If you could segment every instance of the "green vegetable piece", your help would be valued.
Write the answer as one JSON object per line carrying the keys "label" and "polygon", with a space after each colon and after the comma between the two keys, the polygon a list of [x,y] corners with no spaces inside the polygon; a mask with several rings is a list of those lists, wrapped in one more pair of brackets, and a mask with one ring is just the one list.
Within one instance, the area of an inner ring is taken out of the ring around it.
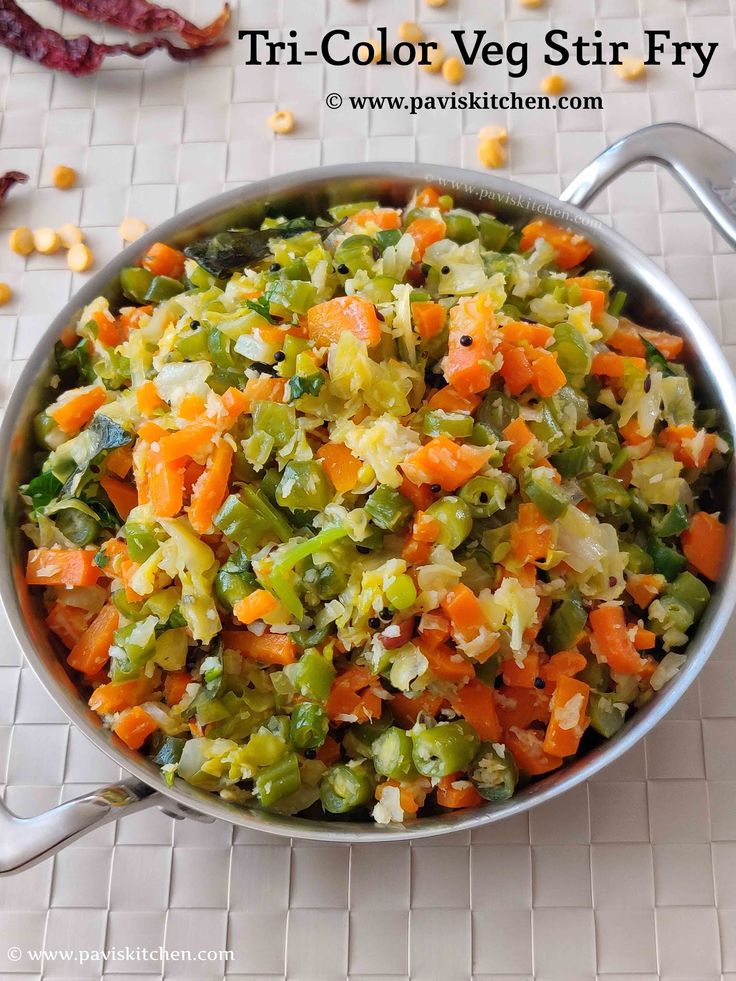
{"label": "green vegetable piece", "polygon": [[686,567],[687,559],[673,548],[666,545],[658,538],[652,536],[645,547],[653,562],[653,571],[662,574],[669,582],[673,582]]}
{"label": "green vegetable piece", "polygon": [[469,506],[472,517],[479,519],[490,517],[505,505],[506,497],[506,491],[502,483],[494,478],[481,476],[477,476],[470,479],[459,491],[459,498]]}
{"label": "green vegetable piece", "polygon": [[661,635],[671,630],[682,633],[686,633],[695,621],[695,612],[689,605],[677,596],[665,593],[649,607],[648,627],[656,634]]}
{"label": "green vegetable piece", "polygon": [[273,282],[268,288],[266,295],[270,304],[285,311],[301,314],[305,314],[309,308],[317,302],[317,289],[312,283],[297,279],[289,279],[284,277]]}
{"label": "green vegetable piece", "polygon": [[347,536],[347,531],[340,527],[331,527],[325,529],[308,541],[287,546],[274,565],[270,574],[264,583],[284,604],[297,619],[302,619],[305,611],[291,581],[293,569],[298,563],[326,547]]}
{"label": "green vegetable piece", "polygon": [[160,275],[154,277],[146,292],[145,301],[154,304],[162,302],[185,291],[185,287],[181,281],[167,276]]}
{"label": "green vegetable piece", "polygon": [[45,471],[33,478],[22,490],[32,501],[34,512],[43,511],[61,492],[62,482],[49,471]]}
{"label": "green vegetable piece", "polygon": [[296,663],[285,668],[287,676],[292,684],[302,697],[325,703],[329,695],[336,672],[330,661],[316,650],[312,649],[306,651]]}
{"label": "green vegetable piece", "polygon": [[563,323],[556,326],[554,330],[555,338],[550,350],[557,353],[559,364],[571,385],[580,385],[590,369],[592,361],[592,351],[590,346],[577,328],[567,323]]}
{"label": "green vegetable piece", "polygon": [[318,395],[326,379],[324,373],[318,371],[307,376],[294,375],[289,382],[289,400],[293,401],[300,398],[305,395],[310,395],[314,396]]}
{"label": "green vegetable piece", "polygon": [[343,748],[349,757],[353,759],[371,759],[373,751],[372,747],[375,742],[391,725],[393,720],[390,713],[385,713],[380,719],[373,722],[350,726],[343,739]]}
{"label": "green vegetable piece", "polygon": [[444,219],[446,226],[446,230],[445,237],[458,244],[462,245],[479,239],[479,228],[467,214],[450,212],[444,215]]}
{"label": "green vegetable piece", "polygon": [[277,367],[278,374],[282,377],[290,378],[296,373],[296,362],[298,355],[309,349],[307,340],[290,335],[286,335],[282,349],[284,355],[284,359]]}
{"label": "green vegetable piece", "polygon": [[579,592],[576,587],[572,587],[566,597],[559,605],[547,618],[545,622],[545,631],[548,650],[552,653],[571,649],[576,643],[587,621],[587,614]]}
{"label": "green vegetable piece", "polygon": [[144,608],[142,603],[131,603],[126,597],[124,589],[118,589],[111,593],[112,601],[116,608],[121,613],[129,620],[137,620],[141,618],[144,612]]}
{"label": "green vegetable piece", "polygon": [[183,752],[186,740],[178,737],[168,736],[162,741],[152,761],[159,766],[169,765],[178,763]]}
{"label": "green vegetable piece", "polygon": [[554,414],[549,399],[539,404],[542,411],[542,419],[529,422],[529,427],[535,436],[546,444],[549,452],[555,452],[565,445],[566,437]]}
{"label": "green vegetable piece", "polygon": [[423,422],[423,431],[426,436],[439,436],[443,435],[455,438],[467,438],[472,434],[474,425],[473,417],[466,413],[456,412],[448,412],[441,410],[430,410],[425,414]]}
{"label": "green vegetable piece", "polygon": [[288,541],[293,536],[293,530],[281,512],[268,501],[264,494],[248,486],[244,486],[241,490],[241,496],[246,504],[261,517],[262,517],[270,528],[282,542]]}
{"label": "green vegetable piece", "polygon": [[433,727],[417,732],[412,732],[414,765],[421,775],[429,777],[443,777],[453,773],[466,771],[476,755],[480,745],[480,740],[474,728],[464,721],[442,722]]}
{"label": "green vegetable piece", "polygon": [[204,355],[209,352],[209,339],[207,331],[198,327],[193,329],[188,333],[180,335],[175,343],[174,348],[184,359],[195,360],[202,360]]}
{"label": "green vegetable piece", "polygon": [[499,439],[504,428],[519,415],[519,406],[517,402],[500,391],[491,391],[485,398],[477,410],[475,418],[477,422],[489,426],[496,434]]}
{"label": "green vegetable piece", "polygon": [[679,500],[653,528],[656,536],[661,539],[677,536],[689,526],[689,518],[687,508]]}
{"label": "green vegetable piece", "polygon": [[324,743],[329,727],[329,721],[326,711],[321,705],[311,702],[303,702],[296,706],[291,717],[290,738],[292,744],[297,751],[302,751],[306,749],[316,749]]}
{"label": "green vegetable piece", "polygon": [[320,797],[324,810],[333,814],[342,814],[368,805],[373,798],[374,784],[367,766],[362,763],[352,764],[336,764],[325,773],[320,784]]}
{"label": "green vegetable piece", "polygon": [[213,520],[214,525],[229,539],[243,548],[248,555],[256,551],[266,535],[272,531],[270,524],[264,517],[242,501],[237,495],[229,495],[225,500],[216,514]]}
{"label": "green vegetable piece", "polygon": [[63,436],[54,420],[44,412],[38,412],[34,418],[34,435],[38,444],[41,448],[46,450],[53,449],[55,443],[57,444]]}
{"label": "green vegetable piece", "polygon": [[553,481],[548,468],[539,467],[532,470],[525,471],[522,478],[522,487],[527,497],[549,521],[553,521],[563,515],[569,506],[570,500],[565,491]]}
{"label": "green vegetable piece", "polygon": [[130,557],[136,562],[142,563],[152,555],[160,545],[153,533],[152,527],[140,523],[128,521],[122,528],[126,540]]}
{"label": "green vegetable piece", "polygon": [[550,461],[558,471],[562,477],[569,478],[576,477],[590,468],[591,462],[591,455],[587,446],[579,445],[555,453],[550,456]]}
{"label": "green vegetable piece", "polygon": [[665,595],[674,597],[687,606],[694,612],[695,623],[701,618],[710,601],[711,595],[709,590],[705,583],[686,570],[678,576],[665,590]]}
{"label": "green vegetable piece", "polygon": [[400,574],[388,587],[385,592],[386,598],[391,606],[400,611],[411,607],[416,601],[417,595],[416,588],[411,578],[405,574]]}
{"label": "green vegetable piece", "polygon": [[296,431],[296,413],[293,407],[283,403],[264,401],[255,401],[252,406],[253,424],[253,433],[264,433],[271,437],[276,447],[282,448],[292,439]]}
{"label": "green vegetable piece", "polygon": [[375,245],[374,241],[369,235],[359,234],[347,237],[340,243],[335,252],[334,259],[336,268],[343,265],[348,267],[349,273],[344,275],[354,276],[359,270],[370,271],[375,263],[374,249]]}
{"label": "green vegetable piece", "polygon": [[594,655],[590,654],[587,659],[586,667],[576,676],[579,680],[589,685],[593,690],[606,691],[610,688],[610,670],[607,664],[598,662]]}
{"label": "green vegetable piece", "polygon": [[270,807],[283,798],[296,792],[301,787],[301,780],[298,757],[296,753],[287,753],[275,762],[261,769],[254,781],[254,791],[263,807]]}
{"label": "green vegetable piece", "polygon": [[239,548],[219,569],[215,578],[215,595],[218,602],[226,611],[231,612],[236,603],[252,593],[258,586],[245,550]]}
{"label": "green vegetable piece", "polygon": [[513,756],[507,748],[501,744],[495,744],[484,742],[474,760],[470,769],[470,779],[483,798],[490,801],[502,801],[510,799],[513,795],[517,784],[519,775],[517,766]]}
{"label": "green vegetable piece", "polygon": [[473,519],[470,506],[462,497],[448,496],[435,502],[428,507],[426,513],[438,521],[440,526],[438,542],[452,550],[458,548],[471,532]]}
{"label": "green vegetable piece", "polygon": [[142,305],[146,302],[146,295],[154,279],[154,275],[147,270],[140,267],[125,267],[120,274],[120,286],[125,296],[137,304]]}
{"label": "green vegetable piece", "polygon": [[483,213],[479,215],[479,228],[481,241],[484,250],[492,252],[500,252],[507,243],[513,231],[512,226],[505,224],[491,214]]}
{"label": "green vegetable piece", "polygon": [[86,512],[71,506],[65,507],[54,515],[54,521],[60,532],[74,544],[80,547],[90,544],[96,540],[100,531],[100,523],[93,517]]}
{"label": "green vegetable piece", "polygon": [[622,517],[633,501],[631,495],[620,480],[603,474],[592,474],[579,481],[581,489],[593,506],[598,514],[611,518]]}
{"label": "green vegetable piece", "polygon": [[334,220],[339,222],[360,212],[366,210],[371,211],[379,207],[379,202],[375,201],[361,201],[337,205],[332,206],[329,210],[330,215],[334,218]]}
{"label": "green vegetable piece", "polygon": [[393,288],[397,285],[397,281],[391,277],[387,276],[376,276],[369,280],[367,284],[360,290],[360,295],[367,300],[375,304],[390,303],[394,301]]}
{"label": "green vegetable piece", "polygon": [[393,780],[410,780],[414,772],[414,768],[412,756],[413,750],[412,738],[405,730],[392,726],[376,738],[371,747],[373,764],[377,773]]}
{"label": "green vegetable piece", "polygon": [[591,728],[607,739],[612,737],[623,727],[625,719],[627,706],[616,699],[615,693],[606,694],[592,691],[589,698],[588,713],[590,720]]}
{"label": "green vegetable piece", "polygon": [[365,505],[365,510],[375,525],[384,531],[395,532],[404,527],[413,515],[414,509],[412,503],[397,490],[385,485],[380,485],[370,495]]}
{"label": "green vegetable piece", "polygon": [[623,542],[620,545],[620,551],[628,554],[626,569],[635,574],[649,574],[654,572],[654,563],[651,555],[635,543]]}
{"label": "green vegetable piece", "polygon": [[388,247],[392,247],[397,245],[402,235],[401,231],[398,229],[389,229],[379,231],[376,235],[376,242],[383,253]]}
{"label": "green vegetable piece", "polygon": [[317,461],[290,461],[285,467],[279,484],[276,491],[276,500],[279,505],[293,511],[322,511],[333,497],[335,491],[321,464]]}

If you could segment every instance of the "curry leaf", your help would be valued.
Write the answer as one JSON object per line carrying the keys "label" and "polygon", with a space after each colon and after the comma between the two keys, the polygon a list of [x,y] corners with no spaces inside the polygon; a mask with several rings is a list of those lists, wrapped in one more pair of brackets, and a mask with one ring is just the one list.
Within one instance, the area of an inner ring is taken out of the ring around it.
{"label": "curry leaf", "polygon": [[77,463],[77,467],[63,485],[62,492],[65,496],[75,496],[82,479],[94,461],[100,454],[132,442],[132,436],[116,422],[104,415],[98,413],[84,432],[86,440],[86,449],[83,459]]}
{"label": "curry leaf", "polygon": [[295,400],[306,394],[317,396],[324,383],[325,379],[324,375],[318,372],[307,376],[295,376],[290,379],[289,384],[289,401]]}
{"label": "curry leaf", "polygon": [[642,341],[645,349],[646,361],[650,367],[656,367],[660,369],[664,377],[670,376],[674,376],[676,373],[659,350],[649,341],[644,337],[640,335]]}
{"label": "curry leaf", "polygon": [[24,490],[24,493],[31,499],[34,512],[42,511],[57,497],[62,489],[62,483],[49,471],[37,475],[31,480]]}

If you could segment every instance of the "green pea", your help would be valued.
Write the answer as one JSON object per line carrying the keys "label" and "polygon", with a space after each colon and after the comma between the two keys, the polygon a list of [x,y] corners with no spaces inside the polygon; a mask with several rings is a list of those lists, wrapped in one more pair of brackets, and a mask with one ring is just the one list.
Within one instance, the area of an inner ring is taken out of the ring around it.
{"label": "green pea", "polygon": [[416,588],[411,578],[405,574],[400,574],[391,585],[389,585],[385,592],[386,598],[392,607],[400,611],[411,607],[416,601],[417,595]]}

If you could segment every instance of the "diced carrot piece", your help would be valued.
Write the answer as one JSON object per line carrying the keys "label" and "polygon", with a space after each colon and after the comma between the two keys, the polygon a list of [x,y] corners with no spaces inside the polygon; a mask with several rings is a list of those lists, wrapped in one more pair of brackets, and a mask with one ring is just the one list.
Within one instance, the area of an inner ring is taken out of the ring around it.
{"label": "diced carrot piece", "polygon": [[428,403],[431,408],[438,409],[448,412],[460,412],[471,413],[475,411],[481,403],[481,399],[476,394],[463,395],[458,392],[451,386],[447,385],[431,396]]}
{"label": "diced carrot piece", "polygon": [[185,670],[167,672],[164,682],[164,699],[167,705],[172,706],[179,704],[186,694],[186,689],[193,679],[191,673]]}
{"label": "diced carrot piece", "polygon": [[681,353],[685,342],[681,337],[665,332],[641,327],[622,317],[619,327],[607,341],[608,346],[624,355],[644,357],[646,352],[643,337],[656,348],[669,361],[675,360]]}
{"label": "diced carrot piece", "polygon": [[487,294],[480,294],[475,297],[462,299],[450,310],[450,325],[447,355],[442,363],[445,376],[450,384],[462,395],[471,395],[484,391],[489,387],[494,370],[495,353],[498,342],[495,317],[492,302]]}
{"label": "diced carrot piece", "polygon": [[440,208],[440,194],[436,189],[430,186],[426,186],[417,193],[415,204],[417,208]]}
{"label": "diced carrot piece", "polygon": [[653,649],[656,645],[657,638],[653,631],[642,628],[637,628],[634,640],[634,645],[638,651]]}
{"label": "diced carrot piece", "polygon": [[109,649],[113,642],[113,636],[119,625],[119,615],[117,609],[111,604],[107,604],[100,611],[79,640],[71,650],[67,658],[68,665],[73,668],[87,675],[94,675],[107,664],[109,657]]}
{"label": "diced carrot piece", "polygon": [[594,324],[599,323],[605,312],[607,296],[603,290],[587,288],[581,288],[580,291],[583,303],[589,303],[591,307],[591,320]]}
{"label": "diced carrot piece", "polygon": [[247,625],[261,619],[278,607],[278,601],[267,590],[258,589],[235,603],[233,610],[235,618],[240,622]]}
{"label": "diced carrot piece", "polygon": [[159,452],[161,460],[165,463],[170,463],[186,456],[193,456],[211,444],[217,431],[216,427],[212,423],[205,421],[193,422],[181,429],[162,437],[159,441],[160,448]]}
{"label": "diced carrot piece", "polygon": [[210,529],[214,517],[227,495],[234,451],[229,442],[221,438],[215,448],[206,470],[193,487],[191,501],[188,511],[188,516],[194,530],[201,534],[206,534]]}
{"label": "diced carrot piece", "polygon": [[29,585],[74,587],[75,586],[90,586],[96,583],[100,573],[99,568],[94,563],[95,551],[86,549],[41,548],[30,550],[27,558],[26,581]]}
{"label": "diced carrot piece", "polygon": [[552,547],[552,528],[549,522],[541,513],[533,503],[527,502],[519,504],[517,520],[511,528],[511,552],[518,562],[524,564],[544,559]]}
{"label": "diced carrot piece", "polygon": [[185,497],[190,498],[193,490],[194,486],[205,471],[205,466],[190,460],[185,466],[183,480]]}
{"label": "diced carrot piece", "polygon": [[417,541],[431,543],[436,542],[441,532],[442,527],[440,522],[433,516],[421,511],[415,514],[412,530],[412,537]]}
{"label": "diced carrot piece", "polygon": [[432,439],[408,458],[401,466],[407,478],[416,484],[438,484],[446,491],[452,491],[461,486],[484,467],[493,452],[491,448],[456,444],[450,437],[440,436]]}
{"label": "diced carrot piece", "polygon": [[496,690],[494,696],[497,715],[504,732],[513,726],[522,729],[528,729],[534,722],[545,723],[549,720],[550,693],[546,690],[513,686],[506,686]]}
{"label": "diced carrot piece", "polygon": [[591,372],[595,375],[600,375],[617,379],[623,377],[627,366],[634,366],[641,369],[646,369],[646,362],[644,358],[634,357],[625,357],[618,354],[607,352],[602,352],[595,355],[592,362]]}
{"label": "diced carrot piece", "polygon": [[[471,782],[462,778],[460,774],[454,774],[441,778],[436,788],[436,799],[439,806],[452,809],[464,809],[476,807],[483,803],[483,798]],[[460,784],[457,788],[454,784]]]}
{"label": "diced carrot piece", "polygon": [[58,404],[47,409],[47,413],[56,423],[63,432],[69,434],[79,432],[92,418],[97,409],[105,403],[107,397],[105,389],[99,385],[66,399]]}
{"label": "diced carrot piece", "polygon": [[137,490],[133,485],[110,476],[100,477],[100,484],[109,498],[121,518],[125,521],[130,513],[139,504]]}
{"label": "diced carrot piece", "polygon": [[444,643],[435,644],[427,641],[424,636],[420,634],[416,642],[418,647],[427,660],[429,669],[434,677],[441,681],[445,681],[457,686],[461,686],[466,684],[475,677],[475,670],[473,664],[459,652],[452,649]]}
{"label": "diced carrot piece", "polygon": [[509,321],[500,328],[506,343],[513,345],[529,344],[534,347],[544,348],[549,341],[554,337],[554,330],[546,325],[535,323],[530,323],[523,321]]}
{"label": "diced carrot piece", "polygon": [[60,340],[64,347],[69,350],[75,346],[79,341],[79,337],[74,328],[67,326],[61,331]]}
{"label": "diced carrot piece", "polygon": [[535,349],[530,352],[531,367],[533,374],[532,386],[537,394],[543,398],[549,397],[559,391],[567,382],[566,376],[558,364],[557,352],[551,352],[540,349]]}
{"label": "diced carrot piece", "polygon": [[[489,624],[478,598],[465,584],[460,583],[449,592],[440,603],[443,611],[451,621],[453,637],[458,643],[470,643],[476,639],[482,630],[489,630]],[[488,647],[497,647],[497,642],[489,643]]]}
{"label": "diced carrot piece", "polygon": [[139,438],[149,443],[157,442],[168,435],[169,431],[165,429],[155,422],[143,422],[137,430]]}
{"label": "diced carrot piece", "polygon": [[714,434],[708,433],[704,430],[697,430],[689,424],[682,425],[671,425],[664,429],[658,439],[666,448],[670,449],[677,460],[687,467],[704,468],[715,448],[716,438]]}
{"label": "diced carrot piece", "polygon": [[176,279],[180,279],[184,272],[185,257],[182,252],[161,242],[157,242],[151,245],[142,260],[141,265],[155,276],[161,275]]}
{"label": "diced carrot piece", "polygon": [[422,340],[426,341],[442,332],[445,326],[447,314],[446,309],[442,304],[429,301],[419,301],[411,304],[411,310],[415,328]]}
{"label": "diced carrot piece", "polygon": [[140,706],[135,706],[124,711],[112,727],[116,735],[132,750],[139,750],[151,734],[156,731],[158,725],[152,717]]}
{"label": "diced carrot piece", "polygon": [[415,262],[421,261],[427,249],[433,244],[443,239],[446,232],[446,226],[444,221],[431,217],[420,217],[413,220],[407,228],[405,232],[414,239],[415,245],[413,256]]}
{"label": "diced carrot piece", "polygon": [[127,337],[127,331],[121,322],[120,322],[108,311],[99,310],[92,315],[92,319],[96,323],[98,330],[98,338],[105,345],[111,347],[116,347],[124,341]]}
{"label": "diced carrot piece", "polygon": [[155,514],[160,517],[174,517],[180,513],[183,506],[184,484],[184,467],[177,463],[165,463],[161,458],[159,453],[150,452],[148,456],[150,467],[147,473],[149,501]]}
{"label": "diced carrot piece", "polygon": [[727,526],[719,521],[718,516],[701,511],[696,513],[691,519],[689,528],[681,533],[680,539],[685,557],[694,568],[712,581],[716,581],[719,577],[722,569],[725,552]]}
{"label": "diced carrot piece", "polygon": [[647,442],[648,438],[641,435],[638,429],[638,420],[636,416],[623,426],[619,425],[619,432],[627,445],[636,446],[641,444]]}
{"label": "diced carrot piece", "polygon": [[570,229],[563,228],[553,223],[543,219],[537,219],[523,228],[520,246],[521,251],[527,251],[533,248],[537,239],[542,238],[555,248],[557,265],[564,271],[580,264],[591,255],[593,248],[592,244],[581,235]]}
{"label": "diced carrot piece", "polygon": [[80,639],[87,628],[90,615],[88,611],[59,602],[55,602],[44,622],[49,628],[64,644],[67,649],[71,649]]}
{"label": "diced carrot piece", "polygon": [[626,590],[640,609],[645,610],[649,605],[662,591],[666,583],[665,577],[658,574],[628,574],[626,581]]}
{"label": "diced carrot piece", "polygon": [[372,223],[382,230],[400,229],[402,220],[401,217],[401,212],[396,209],[390,208],[376,208],[372,209],[364,209],[356,213],[352,217],[352,221],[359,225],[365,226]]}
{"label": "diced carrot piece", "polygon": [[442,697],[425,691],[411,698],[400,692],[394,694],[390,703],[391,710],[397,722],[406,728],[410,728],[415,724],[420,713],[427,715],[432,718],[436,718],[444,701]]}
{"label": "diced carrot piece", "polygon": [[401,552],[402,559],[409,565],[420,567],[429,563],[431,557],[432,543],[419,540],[409,536]]}
{"label": "diced carrot piece", "polygon": [[553,655],[548,662],[540,667],[540,675],[545,682],[547,691],[551,694],[555,687],[560,677],[573,677],[585,669],[587,662],[585,656],[576,651],[560,651]]}
{"label": "diced carrot piece", "polygon": [[540,676],[539,653],[530,649],[526,654],[521,666],[512,658],[506,659],[503,663],[502,667],[503,683],[508,686],[531,689],[535,687],[535,680]]}
{"label": "diced carrot piece", "polygon": [[318,748],[316,758],[323,764],[328,767],[339,760],[341,756],[340,744],[329,734],[322,745]]}
{"label": "diced carrot piece", "polygon": [[267,631],[259,637],[247,630],[224,630],[221,635],[225,648],[237,651],[243,656],[265,664],[286,664],[293,663],[296,659],[295,646],[287,634],[273,634]]}
{"label": "diced carrot piece", "polygon": [[381,339],[381,328],[374,305],[357,296],[345,296],[335,298],[311,307],[307,314],[307,328],[311,339],[320,347],[336,343],[343,331],[350,331],[359,339],[364,341],[369,348],[375,346]]}
{"label": "diced carrot piece", "polygon": [[234,418],[245,412],[250,408],[251,400],[240,390],[234,387],[230,387],[225,391],[221,397],[222,403],[229,414]]}
{"label": "diced carrot piece", "polygon": [[419,630],[425,646],[434,647],[447,640],[450,636],[450,622],[443,616],[433,613],[432,618],[431,627]]}
{"label": "diced carrot piece", "polygon": [[503,362],[500,369],[500,373],[510,394],[514,396],[521,394],[534,380],[534,373],[527,355],[523,349],[509,344],[502,344],[500,349],[503,357]]}
{"label": "diced carrot piece", "polygon": [[386,780],[376,786],[374,794],[375,798],[380,801],[386,788],[391,787],[395,787],[399,789],[399,803],[402,810],[405,814],[413,815],[418,812],[420,805],[419,801],[415,797],[411,787],[406,785],[401,785],[398,781],[392,780]]}
{"label": "diced carrot piece", "polygon": [[430,505],[434,502],[435,498],[428,484],[416,484],[404,477],[399,488],[400,493],[413,503],[415,510],[427,510]]}
{"label": "diced carrot piece", "polygon": [[501,738],[502,730],[496,711],[493,693],[493,689],[475,677],[449,697],[450,703],[454,711],[463,717],[475,729],[482,740],[495,742]]}
{"label": "diced carrot piece", "polygon": [[179,406],[178,415],[181,418],[191,422],[195,420],[205,412],[205,401],[201,396],[194,393],[188,393],[182,400]]}
{"label": "diced carrot piece", "polygon": [[562,758],[546,753],[543,748],[543,737],[539,732],[533,729],[521,729],[513,725],[504,735],[504,742],[507,749],[513,756],[520,770],[527,775],[531,776],[540,775],[550,772],[560,767],[563,762]]}
{"label": "diced carrot piece", "polygon": [[604,657],[612,671],[620,674],[635,675],[640,674],[644,665],[629,635],[622,606],[602,605],[590,613],[589,619],[598,652]]}
{"label": "diced carrot piece", "polygon": [[142,677],[126,681],[103,684],[94,689],[87,704],[100,715],[110,715],[140,704],[149,698],[152,690],[151,680],[146,677]]}
{"label": "diced carrot piece", "polygon": [[371,672],[369,668],[362,666],[351,666],[334,680],[325,707],[331,721],[342,721],[353,718],[357,722],[364,722],[381,718],[382,702],[374,690],[380,687],[378,677]]}
{"label": "diced carrot piece", "polygon": [[578,749],[582,735],[588,723],[586,715],[590,692],[590,686],[573,678],[563,676],[558,679],[556,688],[550,703],[550,717],[543,744],[543,751],[551,756],[564,757],[574,755]]}
{"label": "diced carrot piece", "polygon": [[519,416],[510,422],[504,429],[502,434],[505,440],[511,443],[506,455],[506,463],[512,462],[514,457],[526,446],[533,441],[535,437],[529,428],[525,420]]}
{"label": "diced carrot piece", "polygon": [[255,401],[267,401],[283,403],[285,399],[286,387],[286,379],[262,375],[248,380],[242,394],[246,402],[246,407],[240,411],[250,412]]}
{"label": "diced carrot piece", "polygon": [[322,445],[315,455],[317,459],[321,460],[324,469],[332,484],[339,493],[348,493],[356,487],[359,481],[359,473],[363,466],[362,462],[352,454],[348,447],[342,444],[328,442]]}
{"label": "diced carrot piece", "polygon": [[120,446],[109,452],[105,459],[105,464],[107,472],[119,478],[124,479],[132,469],[133,461],[132,450],[130,446]]}

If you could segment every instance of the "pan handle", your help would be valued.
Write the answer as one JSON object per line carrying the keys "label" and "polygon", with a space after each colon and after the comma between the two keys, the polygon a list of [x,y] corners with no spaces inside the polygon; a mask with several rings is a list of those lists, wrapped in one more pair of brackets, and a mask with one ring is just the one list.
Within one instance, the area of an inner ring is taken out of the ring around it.
{"label": "pan handle", "polygon": [[681,183],[730,245],[736,248],[736,154],[722,143],[690,126],[674,123],[664,123],[643,128],[625,137],[603,152],[578,175],[560,196],[562,200],[583,208],[619,174],[642,162],[653,161],[666,167]]}
{"label": "pan handle", "polygon": [[32,818],[20,818],[13,814],[0,798],[0,875],[12,874],[37,864],[78,838],[105,824],[132,813],[154,806],[170,806],[171,802],[142,782],[131,780],[108,786],[69,801]]}

